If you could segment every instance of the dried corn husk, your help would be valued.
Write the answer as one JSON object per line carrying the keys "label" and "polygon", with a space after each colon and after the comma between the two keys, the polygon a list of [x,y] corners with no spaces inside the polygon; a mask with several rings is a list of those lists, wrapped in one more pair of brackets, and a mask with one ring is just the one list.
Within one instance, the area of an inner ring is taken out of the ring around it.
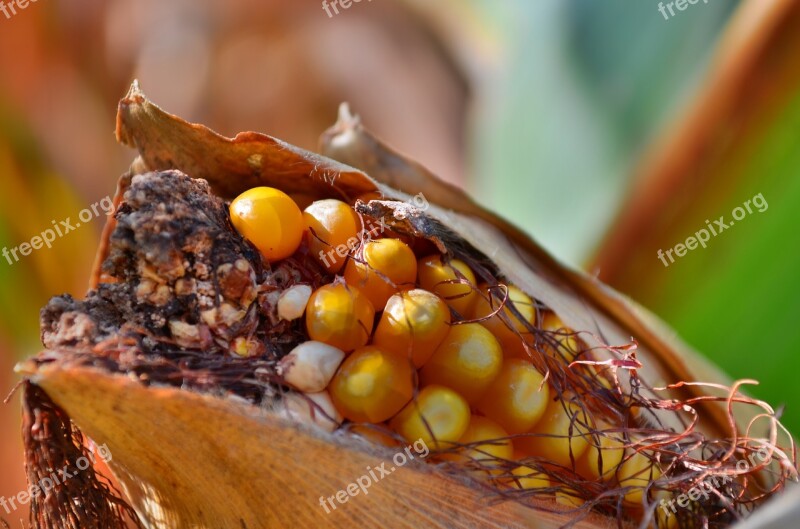
{"label": "dried corn husk", "polygon": [[[349,445],[341,437],[282,422],[271,410],[247,405],[233,398],[221,398],[170,388],[147,388],[125,376],[73,363],[51,350],[49,362],[28,363],[21,368],[95,442],[107,445],[114,457],[110,464],[128,499],[149,528],[206,527],[378,527],[558,527],[573,518],[546,500],[532,502],[546,510],[538,512],[513,501],[491,502],[483,489],[421,463],[402,467],[346,508],[328,515],[320,506],[319,497],[331,496],[364,473],[366,467],[392,460],[393,450]],[[490,258],[500,274],[555,311],[569,327],[588,331],[584,340],[606,352],[604,358],[617,361],[621,352],[637,351],[625,364],[654,386],[681,382],[706,381],[719,386],[681,385],[661,393],[642,388],[652,398],[673,398],[687,402],[717,394],[718,398],[697,403],[698,430],[713,438],[730,438],[734,424],[741,433],[760,408],[732,404],[722,387],[731,385],[727,378],[686,347],[641,308],[591,278],[561,266],[518,229],[473,203],[464,193],[440,181],[419,166],[404,159],[370,136],[344,107],[338,124],[323,137],[323,152],[351,165],[298,149],[261,133],[243,133],[229,140],[202,126],[190,124],[157,108],[134,84],[118,108],[117,139],[140,151],[130,173],[174,169],[208,181],[216,194],[229,198],[260,184],[322,198],[337,197],[349,200],[376,189],[395,201],[375,201],[359,206],[365,212],[393,219],[396,225],[430,239],[445,249],[464,248]],[[576,527],[612,527],[618,520],[586,512]],[[776,442],[775,421],[758,422],[759,434]],[[96,263],[106,258],[114,220],[109,221]],[[405,206],[421,193],[428,206],[422,211]],[[98,264],[93,275],[93,287],[103,279]],[[116,197],[118,202],[130,178],[123,178]],[[768,484],[772,479],[765,471],[758,479]],[[662,413],[664,422],[674,421],[674,414]],[[628,369],[619,370],[625,386]]]}

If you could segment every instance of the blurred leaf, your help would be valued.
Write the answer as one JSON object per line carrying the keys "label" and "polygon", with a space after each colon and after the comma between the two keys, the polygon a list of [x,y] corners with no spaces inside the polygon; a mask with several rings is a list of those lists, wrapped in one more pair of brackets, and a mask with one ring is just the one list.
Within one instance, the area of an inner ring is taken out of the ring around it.
{"label": "blurred leaf", "polygon": [[696,84],[720,30],[736,2],[717,2],[697,5],[667,21],[659,14],[657,1],[538,0],[533,2],[492,3],[496,24],[510,51],[503,76],[499,76],[486,94],[491,98],[479,112],[481,124],[473,143],[477,146],[474,187],[484,203],[526,229],[560,259],[577,266],[585,259],[614,216],[628,187],[630,163],[641,146]]}
{"label": "blurred leaf", "polygon": [[[800,404],[800,388],[795,379],[800,363],[796,353],[800,346],[800,327],[795,323],[800,310],[800,237],[797,231],[800,207],[800,61],[796,51],[800,45],[800,3],[760,0],[744,3],[722,40],[717,59],[703,88],[692,105],[645,158],[637,174],[638,183],[595,261],[600,278],[644,303],[669,321],[684,338],[725,368],[733,376],[759,379],[762,385],[751,392],[774,403]],[[669,250],[723,215],[726,223],[732,220],[732,210],[760,193],[769,207],[762,213],[751,205],[752,212],[709,241],[707,249],[699,247],[665,267],[656,252]],[[785,420],[795,432],[800,426],[800,413],[792,406]]]}
{"label": "blurred leaf", "polygon": [[77,229],[56,239],[50,248],[43,247],[24,257],[17,251],[17,262],[10,251],[57,223],[68,218],[75,224],[79,212],[86,207],[61,177],[50,172],[37,144],[28,133],[27,127],[3,107],[0,100],[0,180],[0,249],[8,249],[8,257],[0,256],[0,333],[15,345],[20,355],[38,348],[38,319],[39,309],[53,293],[69,292],[75,294],[82,294],[86,286],[99,230],[105,218],[93,219],[94,228]]}

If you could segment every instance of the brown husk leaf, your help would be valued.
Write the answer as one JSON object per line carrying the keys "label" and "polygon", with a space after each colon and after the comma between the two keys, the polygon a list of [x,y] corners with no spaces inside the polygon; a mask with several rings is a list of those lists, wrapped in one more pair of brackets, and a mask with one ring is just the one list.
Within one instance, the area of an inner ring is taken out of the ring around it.
{"label": "brown husk leaf", "polygon": [[[587,482],[568,469],[531,457],[525,465],[548,474],[559,489],[570,489],[586,503],[569,514],[540,493],[506,490],[466,472],[471,465],[408,465],[340,511],[327,515],[316,502],[355,480],[367,466],[390,460],[394,451],[353,445],[347,434],[324,435],[278,421],[272,408],[283,392],[274,364],[303,336],[303,329],[276,322],[271,295],[296,281],[319,285],[323,275],[301,255],[270,269],[230,227],[223,201],[259,184],[347,202],[368,191],[381,191],[388,199],[356,204],[366,219],[385,221],[397,232],[427,240],[454,257],[465,260],[486,282],[510,281],[535,298],[538,310],[553,309],[586,346],[580,351],[564,351],[553,334],[531,325],[531,359],[563,399],[572,400],[590,420],[578,425],[592,437],[615,434],[666,470],[666,476],[647,485],[650,492],[681,494],[706,479],[734,476],[712,501],[697,503],[677,516],[682,527],[724,526],[796,477],[794,447],[769,405],[746,397],[718,371],[675,341],[652,317],[602,284],[558,264],[520,231],[373,139],[347,111],[323,139],[323,152],[365,169],[369,174],[261,134],[244,132],[230,139],[166,113],[148,101],[135,83],[118,108],[117,139],[139,151],[140,157],[121,181],[115,201],[120,207],[106,229],[89,295],[84,301],[56,297],[43,312],[43,338],[48,350],[22,368],[95,441],[107,444],[114,455],[111,465],[132,505],[150,527],[267,527],[288,525],[324,527],[383,526],[390,520],[393,527],[597,527],[632,524],[634,518],[620,503],[625,490],[608,483]],[[761,449],[769,451],[765,464],[737,471],[736,462]],[[268,345],[248,359],[232,359],[242,341]],[[652,495],[636,518],[650,524],[657,506]],[[519,463],[492,461],[502,480]],[[415,196],[424,197],[426,209],[410,207]],[[609,430],[596,427],[596,418],[616,425]],[[548,356],[537,352],[546,344],[558,353]],[[31,439],[29,453],[40,447]]]}

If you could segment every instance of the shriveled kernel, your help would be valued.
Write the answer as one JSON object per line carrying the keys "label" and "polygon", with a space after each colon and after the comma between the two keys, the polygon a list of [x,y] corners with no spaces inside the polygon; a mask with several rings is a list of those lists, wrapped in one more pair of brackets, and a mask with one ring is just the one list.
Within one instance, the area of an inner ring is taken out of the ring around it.
{"label": "shriveled kernel", "polygon": [[[518,350],[520,340],[524,339],[527,343],[532,343],[532,334],[525,325],[533,325],[535,321],[535,307],[532,299],[518,288],[512,285],[500,285],[490,288],[487,284],[482,284],[471,312],[470,318],[475,320],[482,319],[481,323],[497,337],[501,344],[506,345],[511,349]],[[513,306],[521,315],[524,321],[522,321],[510,310],[509,306]],[[488,318],[489,314],[495,314]],[[502,310],[498,310],[502,306]]]}
{"label": "shriveled kernel", "polygon": [[459,461],[469,461],[476,462],[494,474],[502,471],[503,465],[501,460],[507,461],[513,459],[513,445],[506,431],[497,423],[488,418],[476,415],[472,415],[467,429],[457,442],[461,445],[470,445],[470,448],[458,452],[448,459]]}
{"label": "shriveled kernel", "polygon": [[390,426],[408,441],[412,442],[421,439],[428,445],[440,448],[448,448],[449,444],[458,441],[467,429],[470,419],[469,405],[458,393],[446,387],[435,385],[431,385],[422,389],[415,400],[409,402],[398,415],[391,420]]}
{"label": "shriveled kernel", "polygon": [[323,390],[327,387],[345,356],[344,352],[337,348],[317,341],[307,341],[297,346],[279,362],[278,371],[289,385],[303,392],[318,392]]}
{"label": "shriveled kernel", "polygon": [[624,502],[630,505],[641,505],[643,500],[645,488],[653,481],[661,476],[661,472],[657,465],[647,457],[639,452],[629,452],[626,457],[618,468],[616,474],[620,487],[631,487],[631,490],[624,495]]}
{"label": "shriveled kernel", "polygon": [[356,350],[345,359],[330,384],[329,389],[336,408],[348,419],[355,422],[368,422],[377,423],[385,421],[400,411],[413,396],[413,383],[414,375],[412,365],[405,359],[374,346],[368,346]]}
{"label": "shriveled kernel", "polygon": [[282,416],[292,421],[307,425],[325,432],[331,432],[337,429],[344,419],[334,405],[328,391],[313,393],[287,393],[276,405],[276,411]]}
{"label": "shriveled kernel", "polygon": [[584,427],[579,426],[587,423],[585,414],[577,405],[556,400],[549,404],[541,419],[529,432],[534,435],[515,438],[515,446],[524,453],[535,456],[545,457],[557,464],[568,468],[572,468],[570,453],[576,462],[586,450],[588,446]]}
{"label": "shriveled kernel", "polygon": [[449,308],[438,296],[422,289],[415,289],[393,295],[386,305],[373,337],[373,343],[387,350],[411,359],[417,368],[425,364],[449,332],[451,318]]}
{"label": "shriveled kernel", "polygon": [[290,321],[300,318],[303,314],[313,290],[309,285],[299,284],[290,287],[282,292],[278,300],[277,307],[278,317],[283,320]]}
{"label": "shriveled kernel", "polygon": [[346,352],[366,344],[372,332],[375,311],[371,303],[360,290],[342,283],[334,283],[320,287],[310,297],[306,310],[306,326],[309,336],[313,340],[329,344]]}
{"label": "shriveled kernel", "polygon": [[238,232],[253,243],[268,261],[277,261],[291,256],[298,248],[303,238],[303,217],[299,207],[288,195],[279,190],[268,187],[257,187],[244,192],[232,201],[229,209],[232,223]]}
{"label": "shriveled kernel", "polygon": [[372,303],[377,310],[382,310],[390,297],[398,291],[413,288],[417,273],[417,264],[415,255],[408,245],[401,240],[390,238],[370,240],[365,244],[359,259],[350,259],[345,268],[344,277],[348,284],[360,288]]}
{"label": "shriveled kernel", "polygon": [[305,209],[303,216],[306,228],[306,239],[310,252],[329,273],[336,273],[340,271],[344,264],[349,252],[360,243],[359,233],[361,229],[361,223],[357,213],[347,204],[337,199],[325,199],[314,202]]}
{"label": "shriveled kernel", "polygon": [[476,290],[476,279],[474,274],[467,264],[457,259],[451,259],[445,264],[440,255],[432,255],[419,260],[418,267],[418,282],[421,287],[442,297],[446,304],[463,317],[467,317],[477,295]]}
{"label": "shriveled kernel", "polygon": [[478,403],[478,409],[488,417],[496,421],[511,434],[515,434],[527,432],[539,421],[546,409],[549,401],[549,390],[547,384],[543,384],[543,377],[529,361],[516,358],[506,358],[503,363],[502,369]]}
{"label": "shriveled kernel", "polygon": [[577,472],[588,479],[596,480],[602,478],[606,479],[613,475],[622,460],[625,451],[624,446],[624,442],[619,438],[620,434],[610,434],[606,435],[600,434],[599,439],[595,437],[589,437],[589,447],[577,463]]}
{"label": "shriveled kernel", "polygon": [[420,371],[422,385],[439,384],[455,390],[472,405],[478,401],[501,370],[503,359],[502,351],[495,337],[481,325],[474,323],[451,326],[446,337]]}

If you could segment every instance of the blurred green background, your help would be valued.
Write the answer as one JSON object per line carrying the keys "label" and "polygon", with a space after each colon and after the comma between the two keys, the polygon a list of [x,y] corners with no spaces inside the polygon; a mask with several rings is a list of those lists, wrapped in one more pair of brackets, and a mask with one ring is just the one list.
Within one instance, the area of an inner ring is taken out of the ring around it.
{"label": "blurred green background", "polygon": [[[195,0],[88,1],[43,0],[0,22],[0,246],[13,248],[111,193],[134,153],[115,144],[113,132],[116,103],[136,77],[150,98],[169,111],[231,135],[243,130],[259,130],[313,150],[320,132],[333,123],[339,101],[348,101],[370,129],[444,178],[469,189],[481,202],[518,224],[563,261],[596,274],[670,322],[680,336],[735,377],[761,380],[751,392],[775,405],[787,404],[786,423],[793,429],[800,427],[800,386],[793,380],[800,364],[794,355],[800,345],[800,252],[797,228],[800,212],[800,47],[766,44],[754,64],[769,66],[734,84],[703,97],[722,57],[742,41],[745,2],[715,0],[694,5],[666,20],[652,0],[373,1],[360,3],[330,18],[317,1]],[[14,264],[0,258],[0,385],[4,394],[16,381],[10,373],[13,362],[38,350],[37,311],[53,294],[83,295],[103,220],[97,219]],[[759,192],[770,206],[666,268],[657,258],[656,249],[668,249]],[[10,496],[23,487],[17,400],[0,409],[0,495]],[[705,141],[675,150],[688,158],[651,156],[701,98],[710,118]],[[782,3],[756,0],[763,6]]]}

